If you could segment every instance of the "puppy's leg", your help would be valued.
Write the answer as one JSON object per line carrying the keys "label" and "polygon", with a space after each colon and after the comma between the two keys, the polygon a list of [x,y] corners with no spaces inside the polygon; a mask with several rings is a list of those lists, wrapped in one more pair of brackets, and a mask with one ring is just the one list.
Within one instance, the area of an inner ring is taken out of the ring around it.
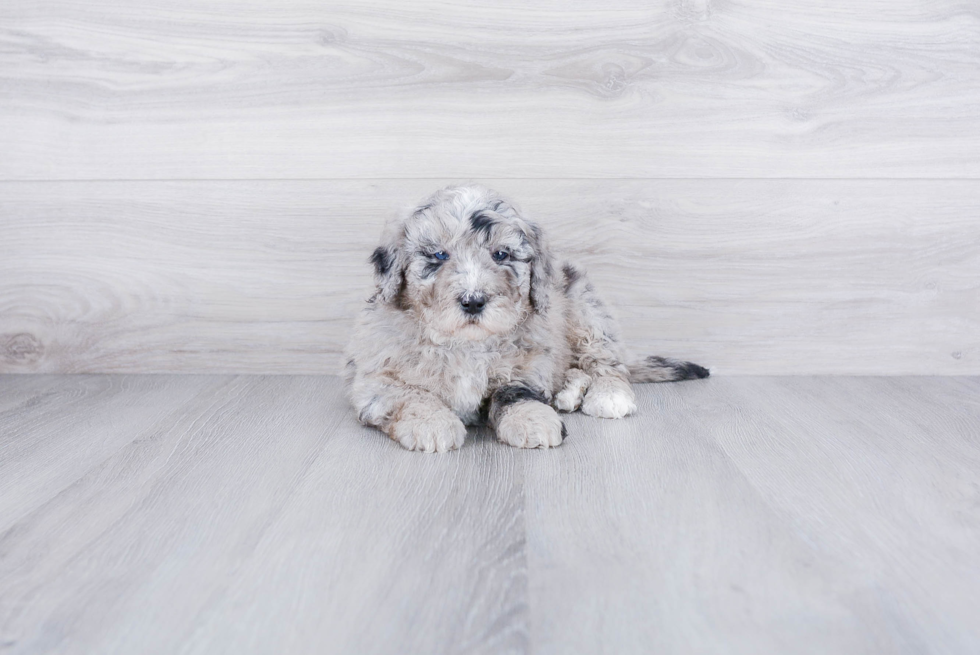
{"label": "puppy's leg", "polygon": [[564,412],[573,412],[581,406],[585,392],[586,392],[591,384],[591,377],[579,368],[569,368],[565,375],[565,382],[561,391],[555,396],[554,403],[555,408]]}
{"label": "puppy's leg", "polygon": [[546,448],[560,445],[566,433],[563,422],[555,410],[548,404],[546,396],[540,391],[520,384],[511,384],[497,389],[492,393],[489,411],[489,422],[499,440],[509,445],[522,448]]}
{"label": "puppy's leg", "polygon": [[588,415],[605,418],[622,418],[636,411],[635,396],[632,389],[629,370],[624,362],[623,350],[619,342],[615,321],[582,272],[566,265],[565,273],[568,284],[565,293],[572,302],[569,324],[569,337],[577,366],[589,376],[590,382],[581,404],[581,410]]}
{"label": "puppy's leg", "polygon": [[466,431],[465,425],[439,398],[426,390],[381,379],[363,378],[355,381],[352,387],[352,398],[360,422],[379,428],[406,449],[427,452],[444,452],[461,447],[464,442]]}
{"label": "puppy's leg", "polygon": [[601,418],[619,419],[634,413],[637,409],[633,390],[629,380],[629,373],[615,349],[609,348],[600,340],[588,342],[580,357],[580,365],[591,376],[591,382],[581,404],[582,413]]}
{"label": "puppy's leg", "polygon": [[629,382],[618,377],[610,376],[601,376],[594,379],[583,400],[581,408],[584,413],[595,417],[615,419],[622,418],[636,411],[635,395]]}

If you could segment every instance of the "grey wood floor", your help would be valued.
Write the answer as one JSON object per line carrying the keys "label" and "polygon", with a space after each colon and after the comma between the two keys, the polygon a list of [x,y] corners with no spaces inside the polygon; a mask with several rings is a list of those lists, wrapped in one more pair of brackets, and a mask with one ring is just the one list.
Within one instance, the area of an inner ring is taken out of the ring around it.
{"label": "grey wood floor", "polygon": [[474,430],[463,450],[442,456],[407,453],[378,433],[357,425],[333,376],[0,376],[0,653],[638,653],[642,652],[973,653],[980,651],[980,378],[742,377],[639,387],[640,415],[617,423],[570,415],[568,441],[556,451],[518,452]]}

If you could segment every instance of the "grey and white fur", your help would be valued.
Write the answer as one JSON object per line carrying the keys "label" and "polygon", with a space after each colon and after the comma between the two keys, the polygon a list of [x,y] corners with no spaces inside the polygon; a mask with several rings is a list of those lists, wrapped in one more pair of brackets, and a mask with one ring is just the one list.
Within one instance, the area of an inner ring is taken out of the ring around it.
{"label": "grey and white fur", "polygon": [[627,365],[615,323],[581,269],[557,261],[539,227],[522,216],[512,202],[477,184],[445,188],[386,226],[381,244],[371,256],[378,288],[361,313],[346,355],[345,375],[350,398],[362,424],[377,427],[407,449],[440,453],[462,446],[467,426],[487,422],[501,442],[521,448],[546,448],[560,445],[567,432],[558,412],[581,410],[589,415],[616,420],[637,411],[631,382],[660,382],[707,377],[709,371],[695,364],[655,356]]}

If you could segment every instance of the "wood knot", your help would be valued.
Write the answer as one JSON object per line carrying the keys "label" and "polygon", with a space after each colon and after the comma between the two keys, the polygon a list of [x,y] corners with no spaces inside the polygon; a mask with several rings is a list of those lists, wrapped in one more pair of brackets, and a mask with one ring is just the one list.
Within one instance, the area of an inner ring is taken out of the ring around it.
{"label": "wood knot", "polygon": [[35,337],[28,333],[0,334],[0,359],[6,362],[16,364],[31,364],[37,362],[43,354],[43,344]]}

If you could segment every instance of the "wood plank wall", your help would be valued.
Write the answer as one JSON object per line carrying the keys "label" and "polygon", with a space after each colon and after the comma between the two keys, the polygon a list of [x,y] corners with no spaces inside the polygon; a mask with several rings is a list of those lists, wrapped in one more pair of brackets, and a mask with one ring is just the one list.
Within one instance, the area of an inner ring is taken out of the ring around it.
{"label": "wood plank wall", "polygon": [[980,374],[980,8],[960,0],[668,1],[442,3],[190,0],[73,3],[45,0],[9,0],[0,5],[0,372],[191,372],[334,373],[356,309],[371,290],[367,257],[386,218],[441,185],[470,179],[499,188],[550,231],[557,246],[586,266],[619,315],[633,350],[693,358],[724,374]]}

